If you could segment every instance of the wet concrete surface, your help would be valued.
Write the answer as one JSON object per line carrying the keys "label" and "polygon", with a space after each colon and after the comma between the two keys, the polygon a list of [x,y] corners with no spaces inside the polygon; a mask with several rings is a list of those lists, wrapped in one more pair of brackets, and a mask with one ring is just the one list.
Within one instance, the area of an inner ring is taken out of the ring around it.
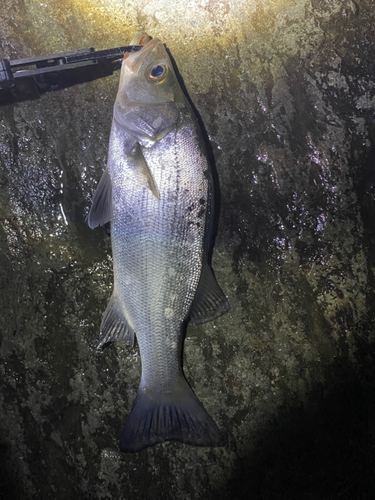
{"label": "wet concrete surface", "polygon": [[226,436],[227,446],[213,449],[197,448],[177,443],[162,443],[136,454],[119,454],[117,441],[138,386],[141,367],[137,348],[115,345],[96,351],[100,321],[113,287],[110,241],[105,229],[91,231],[84,223],[92,195],[105,165],[112,111],[119,74],[0,107],[0,361],[1,379],[0,408],[1,494],[4,498],[105,499],[369,499],[374,497],[375,380],[374,376],[375,134],[374,13],[372,1],[201,1],[181,2],[151,1],[140,6],[128,1],[68,0],[43,3],[32,0],[5,0],[0,15],[0,56],[12,59],[91,46],[100,49],[125,45],[141,29],[161,38],[173,55],[187,89],[205,127],[220,186],[220,215],[213,261],[217,277],[231,304],[230,313],[201,327],[188,326],[183,362],[189,382]]}

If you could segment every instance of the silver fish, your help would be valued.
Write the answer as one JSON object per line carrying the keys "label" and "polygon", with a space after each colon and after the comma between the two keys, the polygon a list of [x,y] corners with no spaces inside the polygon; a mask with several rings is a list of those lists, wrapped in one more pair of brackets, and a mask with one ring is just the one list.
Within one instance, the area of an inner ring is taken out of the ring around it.
{"label": "silver fish", "polygon": [[142,364],[142,376],[137,395],[126,421],[120,440],[120,451],[135,452],[153,444],[167,440],[175,440],[199,446],[216,446],[222,444],[221,433],[188,384],[182,371],[182,349],[184,325],[188,319],[197,325],[228,312],[229,305],[213,274],[207,260],[212,214],[212,179],[200,130],[190,105],[182,91],[165,48],[158,38],[151,39],[146,33],[140,31],[129,44],[143,46],[140,51],[125,56],[122,65],[119,88],[114,108],[107,167],[98,185],[87,220],[91,228],[111,222],[114,280],[114,290],[102,320],[99,346],[118,340],[133,344],[135,334],[138,341]]}

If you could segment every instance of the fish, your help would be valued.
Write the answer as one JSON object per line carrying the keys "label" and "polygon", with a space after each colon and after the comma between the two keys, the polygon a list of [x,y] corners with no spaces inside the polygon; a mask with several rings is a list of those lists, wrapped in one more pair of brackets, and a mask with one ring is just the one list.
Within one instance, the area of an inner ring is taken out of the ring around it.
{"label": "fish", "polygon": [[197,325],[216,318],[229,311],[229,302],[217,282],[209,262],[210,247],[212,238],[213,196],[212,174],[201,129],[191,106],[180,85],[166,49],[160,40],[140,31],[129,44],[142,46],[139,51],[125,55],[122,62],[119,87],[114,106],[106,168],[94,194],[87,220],[90,229],[111,222],[114,287],[112,295],[103,316],[100,328],[99,347],[118,340],[133,346],[136,336],[141,357],[142,373],[138,391],[120,437],[120,451],[131,453],[163,441],[178,441],[197,446],[222,446],[222,433],[195,394],[184,376],[182,364],[183,337],[187,321]]}

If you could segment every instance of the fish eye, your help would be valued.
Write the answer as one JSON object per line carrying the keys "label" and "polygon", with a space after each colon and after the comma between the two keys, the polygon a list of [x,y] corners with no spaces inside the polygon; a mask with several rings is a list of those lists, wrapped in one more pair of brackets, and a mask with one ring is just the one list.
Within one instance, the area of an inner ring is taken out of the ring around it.
{"label": "fish eye", "polygon": [[159,78],[164,72],[165,71],[163,67],[159,65],[158,66],[154,66],[151,70],[150,75],[152,78]]}
{"label": "fish eye", "polygon": [[168,68],[166,65],[162,64],[156,64],[149,66],[149,67],[146,71],[146,75],[149,81],[156,83],[160,83],[166,79],[168,72]]}

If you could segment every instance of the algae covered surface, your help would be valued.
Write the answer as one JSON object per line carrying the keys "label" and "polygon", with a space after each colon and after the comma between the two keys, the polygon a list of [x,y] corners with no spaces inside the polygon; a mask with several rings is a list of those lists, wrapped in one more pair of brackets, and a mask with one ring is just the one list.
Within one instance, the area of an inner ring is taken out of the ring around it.
{"label": "algae covered surface", "polygon": [[226,436],[225,448],[197,448],[179,443],[164,443],[131,455],[118,452],[118,437],[137,390],[141,369],[138,349],[119,344],[97,351],[100,321],[112,291],[111,243],[105,228],[91,231],[84,222],[94,191],[105,166],[112,113],[120,73],[0,107],[0,453],[0,487],[3,498],[16,499],[243,499],[348,499],[373,497],[375,460],[374,279],[375,231],[375,77],[373,57],[375,16],[372,1],[284,0],[175,1],[153,0],[140,4],[127,0],[4,0],[0,14],[0,56],[10,60],[91,46],[101,49],[126,45],[140,29],[160,38],[169,48],[204,127],[220,191],[218,225],[213,261],[216,277],[231,303],[230,313],[201,327],[187,327],[184,351],[184,369],[190,384]]}

